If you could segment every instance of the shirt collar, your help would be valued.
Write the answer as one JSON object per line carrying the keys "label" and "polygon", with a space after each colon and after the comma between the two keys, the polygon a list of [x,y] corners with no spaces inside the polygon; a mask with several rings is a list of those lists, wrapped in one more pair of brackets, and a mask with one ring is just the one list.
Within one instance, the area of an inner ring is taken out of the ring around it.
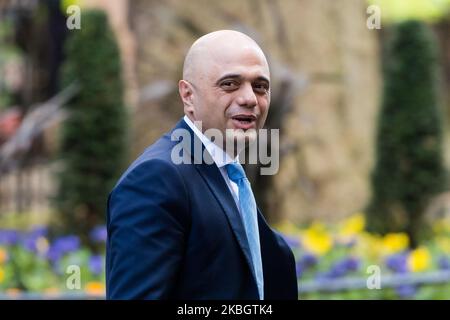
{"label": "shirt collar", "polygon": [[239,157],[238,155],[234,160],[221,148],[214,143],[200,131],[190,119],[185,115],[183,119],[201,141],[211,156],[218,168],[220,168],[230,163],[238,161]]}

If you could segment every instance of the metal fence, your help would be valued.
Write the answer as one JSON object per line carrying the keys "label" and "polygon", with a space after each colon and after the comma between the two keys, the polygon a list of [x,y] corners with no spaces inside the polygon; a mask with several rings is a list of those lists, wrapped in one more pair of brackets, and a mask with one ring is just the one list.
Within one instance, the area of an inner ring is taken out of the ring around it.
{"label": "metal fence", "polygon": [[55,194],[54,177],[54,172],[55,166],[44,163],[37,163],[27,167],[14,169],[8,172],[0,173],[0,213],[9,213],[14,212],[19,214],[23,212],[46,212],[50,210],[51,206],[51,196]]}
{"label": "metal fence", "polygon": [[[413,273],[389,275],[384,275],[380,276],[380,289],[389,288],[393,288],[405,285],[435,285],[449,283],[450,281],[450,270],[441,270],[443,271],[438,271],[423,273]],[[336,292],[349,290],[368,289],[368,283],[367,285],[368,278],[354,277],[347,277],[345,278],[341,278],[323,281],[312,281],[300,282],[299,289],[299,293],[324,292]]]}
{"label": "metal fence", "polygon": [[[450,270],[434,271],[435,272],[388,275],[380,277],[380,289],[393,288],[404,285],[440,285],[450,283]],[[340,292],[350,290],[368,289],[367,282],[367,278],[359,277],[345,277],[347,278],[333,279],[322,281],[311,280],[311,281],[300,282],[299,289],[299,294],[318,292]],[[106,296],[102,295],[87,294],[82,292],[76,291],[72,292],[66,292],[57,294],[27,293],[18,293],[11,295],[0,293],[0,300],[87,300],[104,300]]]}

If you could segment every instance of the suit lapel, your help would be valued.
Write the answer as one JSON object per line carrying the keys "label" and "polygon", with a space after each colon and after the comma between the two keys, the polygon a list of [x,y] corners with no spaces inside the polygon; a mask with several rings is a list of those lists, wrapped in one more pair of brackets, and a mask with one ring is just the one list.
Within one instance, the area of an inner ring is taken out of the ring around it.
{"label": "suit lapel", "polygon": [[211,165],[202,164],[204,165],[196,165],[199,172],[220,204],[227,218],[239,244],[243,252],[250,269],[255,278],[254,270],[251,258],[250,250],[244,227],[240,215],[233,197],[230,192],[219,170],[215,164]]}

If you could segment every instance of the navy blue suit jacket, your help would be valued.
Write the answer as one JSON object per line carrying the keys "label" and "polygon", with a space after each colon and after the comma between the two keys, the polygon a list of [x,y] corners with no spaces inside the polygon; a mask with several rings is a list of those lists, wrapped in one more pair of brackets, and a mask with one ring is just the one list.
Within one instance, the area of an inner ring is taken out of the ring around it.
{"label": "navy blue suit jacket", "polygon": [[[217,166],[213,164],[174,164],[171,160],[171,150],[180,141],[171,141],[171,133],[165,135],[147,149],[125,172],[111,193],[108,200],[107,225],[108,233],[106,259],[106,292],[109,299],[258,299],[258,291],[250,262],[251,257],[243,224],[233,197]],[[283,238],[269,227],[258,209],[258,219],[264,279],[264,299],[297,299],[297,283],[294,256]],[[187,129],[192,139],[199,139],[182,119],[175,128]],[[184,154],[193,160],[192,149]]]}

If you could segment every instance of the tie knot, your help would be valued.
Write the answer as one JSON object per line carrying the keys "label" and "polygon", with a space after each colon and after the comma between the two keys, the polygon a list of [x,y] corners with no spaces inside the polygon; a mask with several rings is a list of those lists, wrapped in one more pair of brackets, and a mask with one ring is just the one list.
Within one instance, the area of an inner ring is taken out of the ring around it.
{"label": "tie knot", "polygon": [[227,173],[231,181],[236,182],[244,178],[246,178],[245,172],[243,168],[239,162],[233,162],[231,163],[226,165],[226,167]]}

